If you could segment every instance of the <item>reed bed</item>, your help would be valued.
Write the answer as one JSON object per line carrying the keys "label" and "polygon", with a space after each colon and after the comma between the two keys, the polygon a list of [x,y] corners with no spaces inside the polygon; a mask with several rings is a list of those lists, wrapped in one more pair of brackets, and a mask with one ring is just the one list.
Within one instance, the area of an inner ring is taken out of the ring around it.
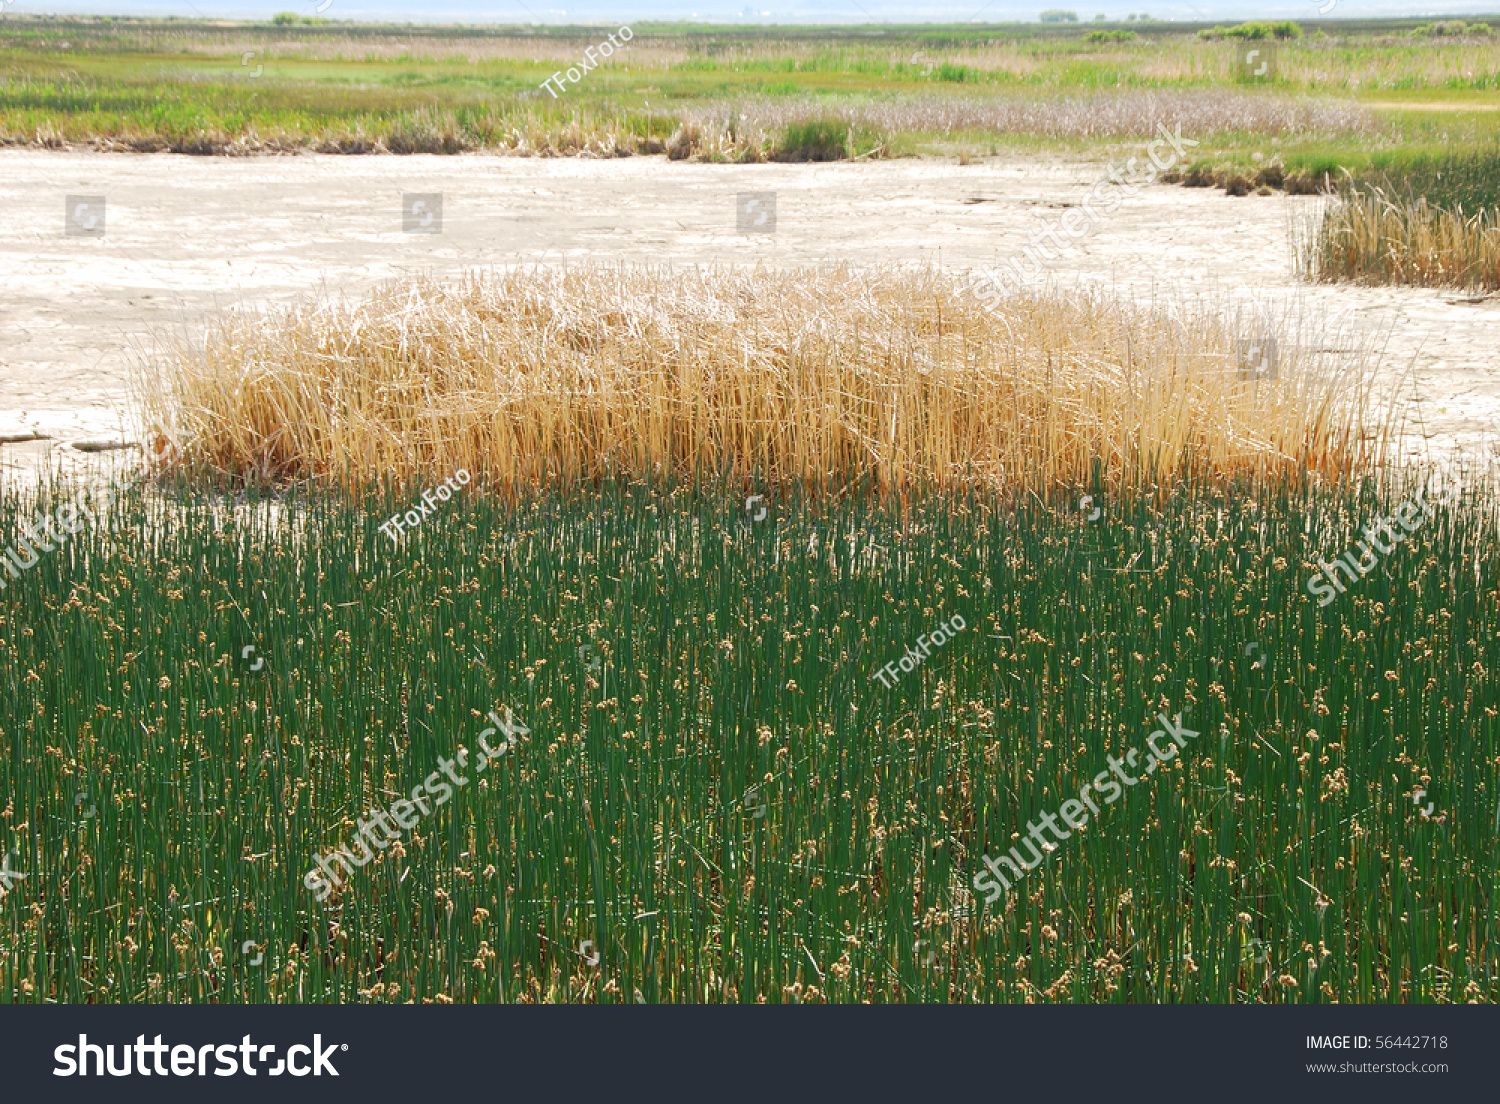
{"label": "reed bed", "polygon": [[[233,125],[219,125],[212,116],[244,97],[239,85],[201,90],[216,105],[158,109],[150,119],[133,119],[128,112],[99,112],[89,120],[37,106],[0,115],[0,146],[64,148],[80,143],[104,151],[240,155],[308,151],[327,153],[453,153],[481,149],[509,155],[621,156],[670,152],[675,159],[751,162],[780,159],[788,152],[789,137],[809,125],[836,123],[853,137],[845,156],[883,156],[919,137],[932,140],[1036,137],[1059,140],[1150,138],[1160,124],[1197,137],[1257,134],[1269,139],[1334,140],[1373,135],[1379,131],[1374,115],[1350,103],[1225,90],[1123,91],[1108,96],[927,93],[873,96],[750,95],[700,100],[683,107],[626,107],[616,102],[549,101],[529,93],[500,95],[470,107],[408,106],[415,97],[393,92],[380,108],[354,106],[367,92],[331,89],[320,105],[319,118],[305,117],[296,103],[300,93],[282,81],[258,81],[259,118],[235,113]],[[57,82],[0,82],[18,101],[63,104],[77,101],[80,91]],[[164,90],[167,99],[182,98],[180,86]]]}
{"label": "reed bed", "polygon": [[[945,84],[1027,84],[1034,90],[1128,85],[1142,87],[1234,81],[1237,60],[1224,41],[1201,42],[1192,31],[1159,24],[1136,27],[1139,40],[1104,44],[1087,41],[1088,28],[1031,25],[943,30],[937,35],[910,28],[885,28],[876,42],[863,29],[739,27],[684,31],[640,25],[622,66],[656,80],[672,72],[812,77],[855,73],[873,82],[924,81]],[[485,67],[574,64],[581,51],[615,28],[551,28],[532,33],[423,27],[418,34],[392,34],[388,28],[225,28],[185,22],[169,28],[102,27],[75,23],[48,40],[44,29],[11,23],[0,34],[0,47],[67,60],[114,55],[173,62],[221,59],[236,66],[243,51],[254,50],[261,59],[330,63],[453,63]],[[1494,89],[1500,69],[1500,44],[1493,36],[1419,38],[1352,28],[1278,43],[1278,79],[1284,86],[1306,91],[1349,92],[1376,89]]]}
{"label": "reed bed", "polygon": [[1160,125],[1195,139],[1253,132],[1270,138],[1309,139],[1373,135],[1379,127],[1373,114],[1353,103],[1219,89],[1161,90],[1126,89],[1103,94],[1071,94],[1043,96],[908,93],[903,96],[835,99],[810,97],[747,97],[740,101],[683,109],[680,129],[673,135],[674,156],[694,156],[706,160],[753,160],[774,154],[787,131],[814,121],[833,120],[866,139],[866,146],[888,145],[902,135],[1034,136],[1052,139],[1108,140],[1153,137]]}
{"label": "reed bed", "polygon": [[1301,276],[1314,281],[1453,287],[1477,291],[1492,291],[1500,287],[1500,210],[1490,206],[1468,213],[1462,207],[1446,208],[1430,205],[1426,198],[1398,199],[1377,187],[1358,188],[1330,203],[1313,222],[1303,225],[1296,251]]}
{"label": "reed bed", "polygon": [[[835,501],[769,496],[756,522],[738,490],[609,486],[508,505],[468,490],[396,545],[377,526],[407,501],[292,495],[279,505],[305,521],[300,535],[253,507],[133,492],[0,593],[0,844],[23,879],[0,902],[0,1001],[61,1002],[1492,1002],[1500,995],[1494,820],[1500,789],[1500,559],[1492,508],[1465,492],[1324,610],[1303,582],[1393,503],[1379,487],[1180,487],[1155,506],[1101,497],[1102,517],[1043,509],[1031,496],[954,495],[909,506],[854,494]],[[1007,899],[984,911],[969,887],[981,863],[1170,715],[1200,733],[1184,753],[1065,843]],[[407,793],[507,707],[526,729],[513,756],[470,783],[321,903],[301,882],[316,856],[350,840],[364,812]],[[884,687],[873,672],[954,614],[969,626],[915,671]],[[0,500],[4,533],[52,501],[9,491]]]}
{"label": "reed bed", "polygon": [[1263,332],[1265,323],[1168,306],[1140,306],[1097,291],[1043,292],[1000,300],[989,310],[960,278],[935,269],[691,270],[682,273],[592,266],[475,275],[450,287],[423,280],[391,283],[358,303],[331,299],[274,316],[230,315],[201,342],[180,344],[144,377],[139,401],[157,450],[184,471],[239,482],[425,486],[462,468],[505,493],[624,477],[691,481],[712,476],[823,488],[870,485],[886,492],[988,485],[1044,490],[1087,482],[1122,489],[1196,473],[1218,477],[1291,471],[1343,476],[1377,461],[1391,433],[1370,411],[1371,358],[1322,352],[1327,336],[1283,332],[1279,377],[1246,380],[1237,359],[1236,340]]}

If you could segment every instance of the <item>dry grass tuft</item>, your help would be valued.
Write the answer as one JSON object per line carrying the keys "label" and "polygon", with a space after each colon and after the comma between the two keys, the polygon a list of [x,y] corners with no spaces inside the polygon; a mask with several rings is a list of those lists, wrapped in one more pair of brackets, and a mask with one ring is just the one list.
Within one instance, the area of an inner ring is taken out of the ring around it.
{"label": "dry grass tuft", "polygon": [[465,467],[493,488],[509,492],[612,476],[676,479],[718,475],[827,488],[867,481],[887,490],[984,484],[1041,490],[1090,482],[1097,460],[1107,485],[1126,488],[1189,473],[1223,476],[1297,469],[1342,476],[1374,459],[1387,435],[1366,429],[1367,385],[1354,373],[1283,333],[1278,379],[1242,380],[1234,350],[1239,324],[1201,313],[1135,306],[1100,293],[1028,293],[985,308],[961,280],[934,269],[697,270],[681,274],[593,266],[473,277],[453,287],[420,280],[390,284],[358,303],[328,301],[272,318],[230,315],[201,345],[180,345],[149,374],[142,396],[145,419],[178,439],[175,463],[199,474],[270,483],[298,480],[352,486],[432,482]]}
{"label": "dry grass tuft", "polygon": [[1500,212],[1482,209],[1473,213],[1430,206],[1424,197],[1409,201],[1395,200],[1378,188],[1370,187],[1349,194],[1329,204],[1303,232],[1296,251],[1303,277],[1316,281],[1439,286],[1488,291],[1500,288]]}

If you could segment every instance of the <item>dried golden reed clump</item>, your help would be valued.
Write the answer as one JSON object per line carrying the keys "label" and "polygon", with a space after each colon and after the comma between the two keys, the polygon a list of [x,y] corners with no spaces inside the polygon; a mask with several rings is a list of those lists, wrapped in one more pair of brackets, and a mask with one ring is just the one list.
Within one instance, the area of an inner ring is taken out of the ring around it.
{"label": "dried golden reed clump", "polygon": [[1340,475],[1369,460],[1384,435],[1368,432],[1360,375],[1282,334],[1276,378],[1247,376],[1237,353],[1238,323],[1201,312],[1138,306],[1098,292],[1027,292],[984,307],[967,281],[936,269],[655,270],[586,266],[471,277],[451,287],[420,279],[390,284],[357,303],[331,301],[270,317],[226,316],[203,343],[179,346],[150,373],[142,397],[147,423],[176,436],[169,463],[193,472],[269,482],[304,480],[354,487],[432,481],[467,467],[483,485],[509,492],[617,475],[677,479],[718,475],[829,488],[866,480],[888,491],[978,483],[1036,489],[1087,482],[1098,464],[1112,487],[1193,472],[1226,475],[1294,468]]}
{"label": "dried golden reed clump", "polygon": [[1490,291],[1500,287],[1500,213],[1482,208],[1472,212],[1430,206],[1424,197],[1408,200],[1391,197],[1378,187],[1368,187],[1328,203],[1310,226],[1303,226],[1297,253],[1303,276],[1323,282],[1348,281],[1375,285],[1404,284]]}

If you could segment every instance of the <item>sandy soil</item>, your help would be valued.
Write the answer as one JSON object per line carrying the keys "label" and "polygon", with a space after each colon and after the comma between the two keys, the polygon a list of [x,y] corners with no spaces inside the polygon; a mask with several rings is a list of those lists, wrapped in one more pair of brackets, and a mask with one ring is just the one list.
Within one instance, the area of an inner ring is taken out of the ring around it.
{"label": "sandy soil", "polygon": [[[77,443],[139,440],[127,414],[129,373],[166,334],[201,333],[205,320],[224,307],[286,303],[327,290],[354,295],[381,279],[417,271],[445,277],[477,266],[578,261],[767,264],[924,262],[975,270],[1011,256],[1042,216],[1055,216],[1107,173],[1104,163],[1050,159],[982,161],[965,167],[936,159],[854,164],[715,166],[636,158],[609,161],[466,156],[226,158],[0,151],[0,201],[10,216],[0,226],[0,439],[36,433],[47,440],[0,443],[0,480],[32,479],[39,470],[137,462],[138,452],[80,452]],[[1319,200],[1299,197],[1228,197],[1214,190],[1157,185],[1141,190],[1052,268],[1058,282],[1101,281],[1143,298],[1259,304],[1262,309],[1293,310],[1333,334],[1341,326],[1386,340],[1382,378],[1392,382],[1410,368],[1423,424],[1435,447],[1491,452],[1500,434],[1500,296],[1473,303],[1453,291],[1301,286],[1291,272],[1290,226]],[[735,194],[749,191],[776,192],[776,233],[748,236],[735,232]],[[65,196],[105,195],[108,205],[105,237],[65,236]],[[406,234],[401,230],[402,192],[442,192],[442,234]]]}

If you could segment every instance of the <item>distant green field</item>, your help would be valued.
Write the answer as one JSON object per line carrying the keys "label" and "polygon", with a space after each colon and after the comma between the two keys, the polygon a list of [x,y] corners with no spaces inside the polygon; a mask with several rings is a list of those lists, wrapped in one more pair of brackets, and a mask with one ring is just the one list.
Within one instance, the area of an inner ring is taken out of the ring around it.
{"label": "distant green field", "polygon": [[[1086,36],[1111,24],[1021,24],[984,27],[770,28],[640,25],[631,42],[555,97],[541,86],[619,28],[432,28],[347,24],[294,25],[9,18],[0,23],[0,143],[213,153],[287,148],[351,152],[455,152],[467,149],[625,154],[665,152],[676,135],[675,155],[739,161],[789,155],[788,130],[835,123],[847,133],[836,155],[934,153],[980,156],[1041,145],[1105,152],[1149,134],[1169,106],[1152,105],[1152,96],[1194,96],[1201,110],[1184,112],[1204,140],[1198,167],[1224,177],[1276,160],[1291,174],[1363,168],[1375,157],[1415,146],[1438,150],[1486,143],[1496,126],[1490,107],[1500,92],[1500,35],[1427,35],[1418,21],[1304,23],[1299,39],[1276,42],[1275,72],[1253,81],[1237,73],[1239,42],[1199,38],[1200,24],[1129,23],[1137,39],[1091,43]],[[1269,125],[1256,105],[1268,99],[1284,105],[1379,103],[1368,117]],[[1091,128],[1088,105],[1124,97],[1130,118]],[[1022,108],[1033,106],[1072,116],[1061,122],[1032,119]]]}
{"label": "distant green field", "polygon": [[[280,521],[190,496],[125,494],[106,522],[91,523],[0,592],[0,835],[22,880],[0,903],[0,1000],[30,1002],[1299,1002],[1492,1002],[1500,996],[1494,821],[1500,789],[1500,562],[1490,505],[1465,492],[1323,607],[1304,583],[1393,504],[1370,486],[1318,492],[1261,486],[1179,489],[1157,504],[1101,500],[1102,514],[961,495],[919,502],[767,500],[758,520],[736,492],[608,486],[506,508],[467,490],[396,544],[378,526],[408,502],[285,499]],[[974,877],[1085,783],[1145,747],[1162,714],[1194,731],[1181,753],[1109,804],[991,907],[974,893]],[[367,858],[333,895],[306,879],[323,855],[351,846]],[[481,773],[475,758],[493,712],[529,731]],[[353,842],[372,809],[417,820],[377,850]],[[964,625],[912,670],[876,677],[956,617]],[[464,779],[421,817],[396,804],[424,785],[437,802],[444,768]],[[9,493],[0,503],[8,535],[38,504]]]}

